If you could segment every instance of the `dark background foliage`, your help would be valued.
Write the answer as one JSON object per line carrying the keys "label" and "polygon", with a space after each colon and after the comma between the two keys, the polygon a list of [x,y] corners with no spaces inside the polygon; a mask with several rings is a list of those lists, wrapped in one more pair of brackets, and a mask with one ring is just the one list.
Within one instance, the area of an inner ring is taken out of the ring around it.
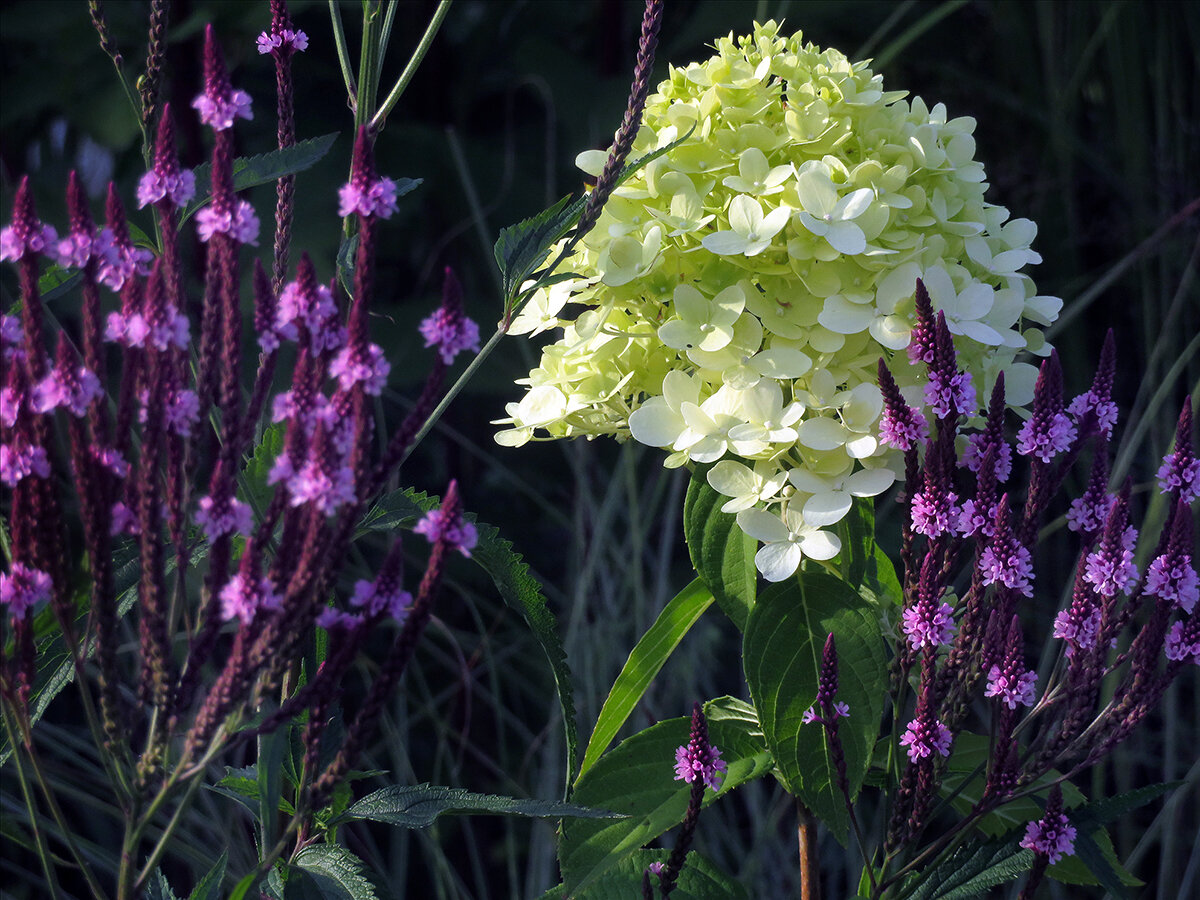
{"label": "dark background foliage", "polygon": [[[1200,137],[1197,6],[1180,2],[948,2],[668,0],[656,69],[707,57],[717,35],[748,32],[753,18],[781,17],[815,43],[876,60],[887,84],[977,119],[978,153],[991,177],[990,199],[1040,223],[1038,289],[1067,301],[1055,334],[1072,392],[1086,387],[1105,329],[1116,330],[1120,359],[1117,388],[1126,435],[1117,470],[1131,474],[1142,510],[1183,396],[1198,393],[1197,217],[1178,214],[1200,194],[1196,150]],[[385,228],[375,333],[394,365],[381,410],[392,421],[415,395],[429,361],[414,326],[436,303],[443,265],[454,266],[466,286],[468,310],[487,334],[498,316],[498,280],[490,250],[497,230],[582,187],[575,154],[607,143],[624,109],[641,11],[636,0],[457,0],[429,55],[377,141],[380,172],[425,179]],[[541,576],[568,645],[585,737],[628,648],[689,575],[678,522],[683,483],[660,469],[658,453],[608,442],[530,445],[517,452],[495,447],[490,424],[519,393],[512,384],[537,358],[529,341],[507,339],[401,474],[403,483],[438,493],[451,475],[460,479],[468,507],[499,527]],[[547,672],[522,624],[468,566],[462,566],[414,670],[389,714],[370,762],[394,780],[457,784],[478,791],[552,797],[561,789],[561,745]],[[19,175],[31,173],[42,218],[63,226],[65,173],[73,167],[95,174],[95,213],[101,213],[103,180],[112,176],[129,202],[143,167],[137,125],[89,23],[84,1],[5,0],[0,5],[0,207],[8,210]],[[1170,899],[1200,886],[1197,796],[1200,703],[1194,674],[1173,688],[1159,714],[1080,787],[1098,796],[1162,780],[1187,779],[1171,800],[1115,826],[1116,845],[1147,885],[1134,893]],[[399,896],[526,897],[553,883],[552,833],[545,824],[481,818],[440,823],[425,834],[358,828],[347,839]],[[269,23],[266,3],[185,1],[174,4],[165,87],[179,120],[185,164],[203,162],[208,140],[187,113],[199,85],[202,26],[214,22],[235,82],[255,98],[256,119],[238,128],[239,154],[263,153],[274,145],[273,67],[254,50],[254,36]],[[298,178],[295,250],[307,249],[328,278],[340,235],[334,197],[350,163],[350,122],[324,2],[294,2],[293,17],[312,43],[295,61],[298,137],[342,132],[329,158]],[[700,823],[700,846],[742,877],[755,897],[789,897],[795,893],[794,811],[770,784],[752,785]],[[741,690],[736,642],[728,626],[702,622],[650,692],[634,724],[685,713],[696,698]],[[213,796],[202,802],[171,877],[186,886],[216,845],[231,839],[230,804]],[[1070,575],[1069,547],[1052,524],[1040,564],[1037,622],[1048,624]],[[109,2],[105,7],[116,43],[135,69],[144,55],[147,2]],[[396,78],[436,4],[402,2],[383,79]],[[65,694],[45,727],[60,767],[88,766]],[[11,897],[38,896],[28,862],[6,844],[0,863]],[[853,861],[829,841],[824,844],[829,897],[852,893]],[[77,798],[81,831],[99,841],[111,821],[101,802]],[[234,866],[245,869],[253,852],[249,830],[233,825]],[[353,51],[359,28],[359,5],[341,4]],[[251,194],[266,224],[274,193],[264,186]],[[11,271],[0,274],[5,308],[16,299]],[[365,546],[354,565],[377,564],[383,547]]]}

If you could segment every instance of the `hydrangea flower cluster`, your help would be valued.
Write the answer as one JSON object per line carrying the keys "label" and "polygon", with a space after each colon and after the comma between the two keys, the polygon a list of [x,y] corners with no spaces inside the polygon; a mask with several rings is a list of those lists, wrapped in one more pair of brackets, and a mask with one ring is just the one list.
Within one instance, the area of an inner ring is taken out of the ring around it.
{"label": "hydrangea flower cluster", "polygon": [[[914,334],[914,287],[923,278],[936,311],[944,313],[962,371],[935,385],[922,367],[895,367],[900,389],[918,413],[949,402],[974,419],[976,395],[986,396],[1004,372],[1009,406],[1021,408],[1032,399],[1036,370],[1016,354],[1050,352],[1038,327],[1056,319],[1062,301],[1039,295],[1024,268],[1041,260],[1031,246],[1037,226],[985,201],[986,175],[975,154],[974,120],[882,88],[882,77],[838,52],[783,35],[774,21],[755,25],[752,36],[722,38],[712,59],[676,68],[649,98],[633,150],[636,158],[685,139],[617,187],[598,222],[563,265],[581,276],[535,292],[512,326],[516,334],[563,329],[527,378],[525,398],[507,406],[497,442],[516,447],[532,439],[609,435],[667,449],[667,467],[722,461],[708,476],[711,487],[730,498],[729,511],[765,506],[780,527],[755,529],[801,549],[770,553],[758,563],[766,578],[785,579],[808,550],[801,544],[848,513],[851,498],[875,496],[891,485],[899,452],[880,441],[880,431],[918,441],[923,430],[914,418],[881,422],[883,403],[874,375],[876,361],[907,349],[923,357],[931,349]],[[599,174],[606,154],[588,150],[576,162],[588,174]],[[1064,425],[1057,421],[1047,439],[1061,441]],[[813,544],[827,549],[832,535]]]}

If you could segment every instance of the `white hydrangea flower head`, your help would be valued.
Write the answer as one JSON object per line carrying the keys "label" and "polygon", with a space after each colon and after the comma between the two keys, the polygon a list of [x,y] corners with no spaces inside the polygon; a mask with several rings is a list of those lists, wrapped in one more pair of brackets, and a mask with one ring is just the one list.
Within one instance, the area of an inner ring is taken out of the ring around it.
{"label": "white hydrangea flower head", "polygon": [[[1042,328],[1056,320],[1063,301],[1038,294],[1025,268],[1042,260],[1032,247],[1037,225],[985,200],[986,173],[975,157],[974,120],[884,88],[882,77],[833,49],[819,48],[769,21],[747,36],[718,39],[713,58],[674,68],[648,100],[631,159],[690,137],[645,166],[617,188],[596,225],[562,266],[579,276],[538,292],[516,319],[518,334],[563,329],[528,378],[526,399],[508,405],[497,440],[506,445],[572,436],[630,438],[668,451],[665,466],[713,464],[706,477],[747,534],[767,543],[758,553],[759,570],[772,581],[791,576],[803,558],[829,559],[839,551],[831,528],[847,514],[855,497],[875,497],[891,484],[900,461],[877,437],[882,401],[876,382],[877,361],[886,358],[906,399],[920,408],[925,370],[908,364],[917,278],[924,279],[936,311],[944,311],[962,367],[971,373],[982,403],[1003,372],[1009,404],[1020,412],[1030,402],[1037,370],[1017,354],[1048,355]],[[599,173],[606,154],[587,150],[576,161],[585,172]]]}

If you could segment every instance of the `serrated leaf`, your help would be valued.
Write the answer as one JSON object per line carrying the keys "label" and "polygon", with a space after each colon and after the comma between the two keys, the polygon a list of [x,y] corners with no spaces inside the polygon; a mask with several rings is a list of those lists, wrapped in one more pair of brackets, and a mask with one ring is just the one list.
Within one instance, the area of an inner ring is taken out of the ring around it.
{"label": "serrated leaf", "polygon": [[588,743],[580,770],[581,775],[591,767],[616,736],[664,664],[691,628],[713,601],[713,596],[698,577],[668,603],[631,652],[603,705]]}
{"label": "serrated leaf", "polygon": [[850,821],[823,726],[802,723],[803,714],[815,701],[824,643],[829,632],[835,634],[839,667],[838,701],[849,704],[850,716],[839,720],[839,733],[843,747],[851,799],[858,794],[870,762],[887,687],[887,656],[875,611],[849,585],[824,573],[803,573],[796,579],[773,585],[761,593],[749,615],[743,645],[743,660],[747,681],[767,743],[776,760],[779,776],[789,791],[800,798],[844,845]]}
{"label": "serrated leaf", "polygon": [[525,280],[549,255],[553,246],[578,221],[586,202],[585,196],[574,200],[568,194],[550,207],[529,218],[501,229],[493,249],[494,257],[502,275],[502,291],[507,302],[514,298]]}
{"label": "serrated leaf", "polygon": [[[293,146],[250,157],[241,157],[234,160],[233,167],[234,191],[240,191],[306,170],[315,164],[329,152],[339,133],[335,132],[326,135],[297,142]],[[180,219],[180,225],[211,200],[211,164],[206,163],[194,168],[196,195],[183,209]]]}
{"label": "serrated leaf", "polygon": [[317,844],[306,848],[297,855],[292,864],[293,868],[299,869],[312,879],[326,900],[377,900],[378,896],[372,883],[364,874],[362,861],[348,850],[336,844]]}
{"label": "serrated leaf", "polygon": [[[607,753],[580,779],[573,797],[574,802],[603,807],[628,814],[629,818],[612,821],[572,819],[563,821],[560,858],[565,887],[572,897],[591,884],[631,852],[679,823],[686,812],[691,786],[674,778],[673,760],[676,749],[687,742],[690,725],[689,716],[662,721],[626,739]],[[719,792],[706,791],[705,806],[742,784],[769,772],[773,762],[755,723],[746,721],[744,708],[731,707],[722,700],[709,704],[731,712],[727,715],[714,715],[709,722],[709,738],[729,766]]]}
{"label": "serrated leaf", "polygon": [[217,861],[190,893],[188,900],[219,900],[222,895],[220,890],[227,866],[228,850],[222,852]]}
{"label": "serrated leaf", "polygon": [[684,533],[693,566],[723,611],[741,631],[745,630],[747,618],[755,602],[757,575],[754,560],[756,542],[737,527],[735,515],[721,512],[720,508],[728,499],[711,488],[706,479],[707,466],[694,471],[687,490],[684,507]]}
{"label": "serrated leaf", "polygon": [[329,823],[335,825],[350,821],[369,820],[406,828],[427,828],[441,815],[474,815],[478,814],[509,815],[538,818],[620,818],[622,814],[606,810],[535,798],[520,798],[474,793],[460,788],[423,784],[409,786],[392,786],[379,790],[356,802]]}
{"label": "serrated leaf", "polygon": [[161,869],[156,868],[146,887],[146,900],[180,900],[174,892]]}
{"label": "serrated leaf", "polygon": [[[259,821],[262,815],[263,793],[257,766],[252,765],[239,768],[226,767],[226,775],[216,784],[206,786],[209,790],[238,801]],[[294,812],[294,808],[288,800],[280,796],[278,802],[278,811],[291,816]]]}
{"label": "serrated leaf", "polygon": [[[578,771],[577,745],[578,739],[570,671],[566,663],[566,655],[554,616],[550,611],[540,587],[521,556],[513,551],[512,544],[502,538],[494,526],[478,522],[468,513],[467,520],[475,523],[479,539],[471,558],[488,572],[505,602],[521,613],[547,658],[555,681],[565,735],[566,775],[564,799],[568,798]],[[412,526],[423,513],[440,505],[439,498],[407,489],[386,494],[372,508],[359,526],[359,533]]]}
{"label": "serrated leaf", "polygon": [[909,896],[909,900],[964,900],[978,896],[988,888],[1015,879],[1032,866],[1034,856],[1031,851],[1020,848],[1015,834],[1002,838],[976,838],[963,845],[937,865],[920,873],[918,885]]}

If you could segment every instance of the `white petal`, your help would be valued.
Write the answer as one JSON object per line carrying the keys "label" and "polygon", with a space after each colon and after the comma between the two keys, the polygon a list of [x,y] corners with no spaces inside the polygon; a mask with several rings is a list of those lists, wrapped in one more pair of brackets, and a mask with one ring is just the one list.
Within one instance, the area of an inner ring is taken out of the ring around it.
{"label": "white petal", "polygon": [[630,433],[638,442],[655,447],[668,447],[677,439],[683,428],[683,423],[676,413],[672,412],[662,398],[655,397],[649,400],[631,414],[629,420]]}
{"label": "white petal", "polygon": [[744,465],[730,460],[719,462],[709,470],[706,477],[710,486],[720,494],[730,497],[740,497],[747,494],[756,494],[759,488],[759,479],[751,469]]}
{"label": "white petal", "polygon": [[804,520],[808,525],[816,527],[833,524],[842,520],[848,512],[852,503],[850,495],[842,490],[816,494],[805,503],[803,509]]}
{"label": "white petal", "polygon": [[889,469],[883,468],[862,469],[852,474],[846,481],[846,488],[853,496],[862,497],[876,496],[892,485],[896,475]]}
{"label": "white petal", "polygon": [[785,580],[795,572],[801,561],[803,554],[800,546],[789,541],[770,543],[760,549],[755,557],[756,566],[767,581],[776,582]]}
{"label": "white petal", "polygon": [[706,235],[702,240],[702,246],[710,252],[719,255],[734,255],[743,253],[750,244],[744,235],[733,231],[719,231],[712,234]]}
{"label": "white petal", "polygon": [[674,291],[673,298],[675,313],[682,319],[698,323],[702,323],[708,321],[710,313],[710,301],[693,286],[686,284],[680,284]]}
{"label": "white petal", "polygon": [[866,211],[875,198],[874,191],[869,188],[861,188],[842,198],[837,204],[833,212],[834,219],[850,220],[856,218]]}
{"label": "white petal", "polygon": [[853,255],[861,253],[866,247],[866,242],[864,234],[859,226],[851,222],[837,222],[830,226],[829,230],[825,237],[832,247],[842,254]]}
{"label": "white petal", "polygon": [[839,553],[841,548],[840,540],[836,535],[822,531],[817,531],[805,537],[800,543],[800,547],[804,554],[813,559],[819,561],[831,559]]}
{"label": "white petal", "polygon": [[757,230],[763,219],[762,206],[751,197],[746,195],[738,195],[730,202],[729,211],[729,218],[731,229],[743,235],[747,235]]}
{"label": "white petal", "polygon": [[763,542],[786,542],[790,537],[790,532],[779,516],[762,509],[750,509],[738,513],[737,518],[738,527],[749,536]]}
{"label": "white petal", "polygon": [[817,417],[801,423],[798,430],[798,439],[801,444],[812,449],[821,451],[838,449],[843,446],[848,436],[845,428],[841,423],[827,417]]}

